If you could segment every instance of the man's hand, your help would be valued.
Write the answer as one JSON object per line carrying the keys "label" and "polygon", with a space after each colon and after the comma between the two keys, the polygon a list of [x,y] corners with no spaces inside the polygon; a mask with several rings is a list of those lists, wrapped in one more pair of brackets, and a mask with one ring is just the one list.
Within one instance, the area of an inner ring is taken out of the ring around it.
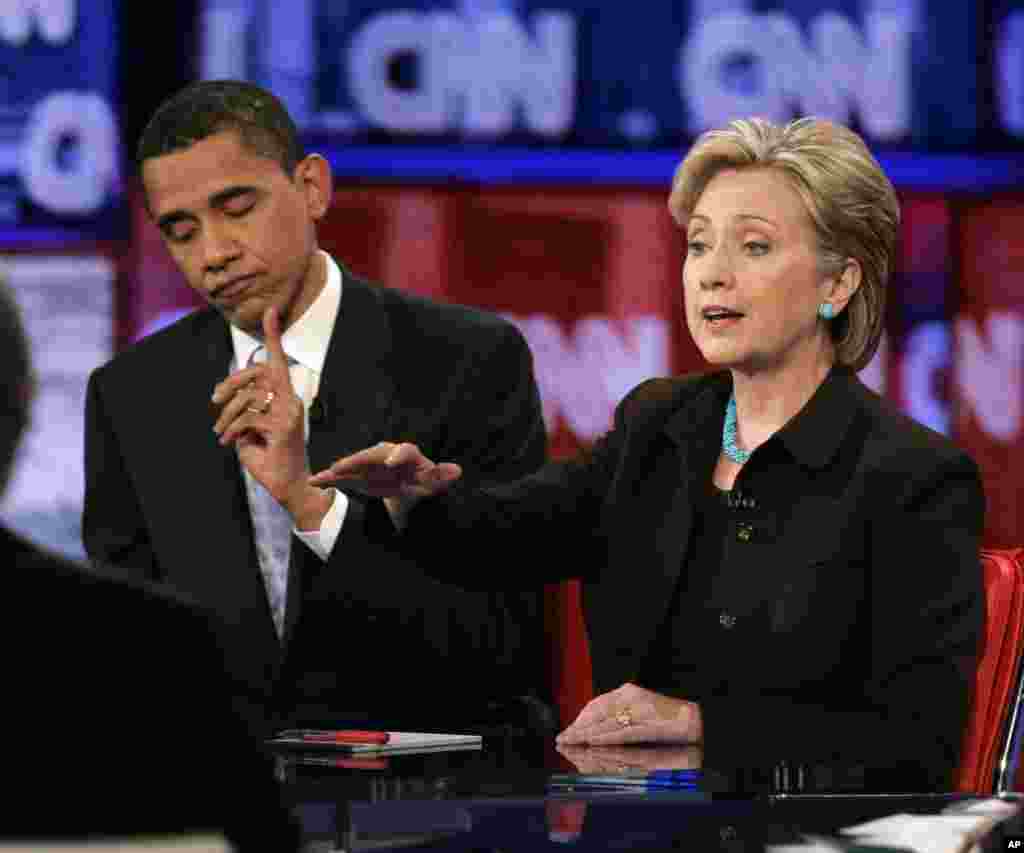
{"label": "man's hand", "polygon": [[417,500],[446,491],[462,474],[460,466],[454,463],[435,463],[423,455],[417,445],[409,443],[397,444],[382,442],[375,446],[342,458],[309,479],[310,484],[321,487],[334,484],[341,484],[367,495],[384,498],[389,512],[397,525],[402,528],[405,515]]}
{"label": "man's hand", "polygon": [[268,355],[267,363],[250,366],[231,375],[214,388],[213,403],[223,406],[213,428],[223,446],[234,444],[242,464],[292,516],[299,530],[317,530],[331,504],[332,496],[312,487],[307,481],[310,473],[306,454],[303,405],[292,386],[287,357],[282,346],[278,310],[271,305],[263,315],[264,344]]}
{"label": "man's hand", "polygon": [[699,743],[702,739],[702,720],[699,706],[694,703],[660,694],[627,682],[617,689],[596,697],[585,706],[573,723],[557,736],[556,743],[560,746],[583,745],[615,745],[645,743]]}

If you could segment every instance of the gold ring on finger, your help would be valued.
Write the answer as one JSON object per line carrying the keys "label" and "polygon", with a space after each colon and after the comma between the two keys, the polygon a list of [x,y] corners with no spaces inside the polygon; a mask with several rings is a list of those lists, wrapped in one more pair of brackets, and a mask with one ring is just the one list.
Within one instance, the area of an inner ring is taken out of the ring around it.
{"label": "gold ring on finger", "polygon": [[630,727],[633,723],[633,719],[629,707],[627,706],[617,712],[614,717],[615,721],[623,728]]}
{"label": "gold ring on finger", "polygon": [[265,414],[269,411],[271,404],[275,398],[276,395],[274,391],[268,389],[264,400],[262,406],[258,407],[254,406],[248,406],[247,409],[250,412],[260,414]]}

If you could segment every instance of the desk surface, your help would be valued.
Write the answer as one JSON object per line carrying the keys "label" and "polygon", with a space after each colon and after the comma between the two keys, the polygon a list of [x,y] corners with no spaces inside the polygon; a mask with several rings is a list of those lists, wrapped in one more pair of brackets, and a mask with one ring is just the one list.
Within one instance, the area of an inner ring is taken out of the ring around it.
{"label": "desk surface", "polygon": [[[968,800],[964,795],[921,792],[913,786],[913,769],[882,769],[836,764],[777,761],[773,764],[702,768],[695,788],[675,791],[586,791],[550,788],[551,777],[572,772],[634,775],[639,767],[693,766],[701,757],[632,748],[623,752],[595,750],[561,755],[550,740],[486,738],[481,750],[349,760],[336,756],[279,754],[277,770],[288,800],[301,821],[308,840],[325,850],[428,849],[432,851],[639,850],[761,851],[770,846],[798,842],[804,834],[832,836],[841,828],[899,812],[935,814]],[[1024,832],[1021,821],[1015,818],[991,832],[985,849],[1006,850],[1005,835]]]}

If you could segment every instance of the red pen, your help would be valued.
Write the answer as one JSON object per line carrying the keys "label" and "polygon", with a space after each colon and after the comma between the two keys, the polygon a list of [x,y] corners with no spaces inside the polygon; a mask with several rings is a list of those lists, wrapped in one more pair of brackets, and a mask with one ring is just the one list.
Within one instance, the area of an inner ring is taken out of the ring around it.
{"label": "red pen", "polygon": [[388,743],[390,733],[381,731],[343,730],[314,730],[300,729],[284,731],[278,736],[288,738],[298,738],[304,741],[345,744],[375,744],[382,745]]}
{"label": "red pen", "polygon": [[293,765],[304,766],[314,766],[344,769],[381,770],[389,768],[387,758],[368,758],[364,757],[354,758],[327,758],[320,756],[313,757],[305,756],[295,761]]}

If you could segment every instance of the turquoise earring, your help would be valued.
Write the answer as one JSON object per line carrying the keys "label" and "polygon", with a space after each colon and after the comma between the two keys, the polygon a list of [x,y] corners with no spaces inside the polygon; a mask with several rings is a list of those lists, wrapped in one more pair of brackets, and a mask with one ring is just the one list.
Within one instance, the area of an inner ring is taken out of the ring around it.
{"label": "turquoise earring", "polygon": [[826,302],[822,302],[819,306],[818,313],[821,318],[825,320],[830,320],[834,318],[835,314],[834,306],[830,303]]}

